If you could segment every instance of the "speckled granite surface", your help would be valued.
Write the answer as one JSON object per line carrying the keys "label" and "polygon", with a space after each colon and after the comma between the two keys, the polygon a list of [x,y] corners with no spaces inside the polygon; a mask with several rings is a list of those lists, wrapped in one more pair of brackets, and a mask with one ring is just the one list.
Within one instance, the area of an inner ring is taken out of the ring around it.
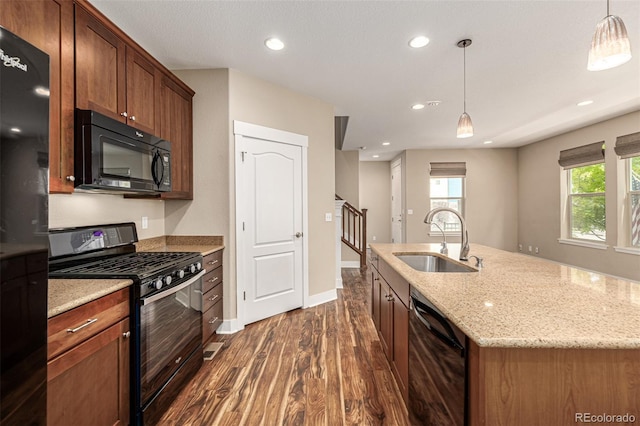
{"label": "speckled granite surface", "polygon": [[[80,279],[49,279],[48,284],[48,314],[49,318],[131,285],[132,280]],[[136,251],[149,251],[164,252],[168,251],[179,252],[199,252],[205,255],[223,249],[223,237],[213,236],[200,237],[196,236],[163,236],[140,241],[136,245]]]}
{"label": "speckled granite surface", "polygon": [[110,280],[98,279],[50,279],[48,282],[48,318],[52,317],[94,300],[131,285],[132,281],[128,279],[123,280],[121,279]]}
{"label": "speckled granite surface", "polygon": [[[617,348],[640,348],[640,283],[616,278],[517,253],[512,253],[471,243],[471,254],[484,258],[484,268],[478,272],[462,273],[429,273],[417,271],[396,258],[395,254],[422,253],[439,254],[439,244],[371,244],[372,251],[377,254],[426,297],[463,331],[480,346],[495,347]],[[459,245],[449,244],[449,258],[461,263],[475,265],[474,258],[469,262],[458,261]]]}

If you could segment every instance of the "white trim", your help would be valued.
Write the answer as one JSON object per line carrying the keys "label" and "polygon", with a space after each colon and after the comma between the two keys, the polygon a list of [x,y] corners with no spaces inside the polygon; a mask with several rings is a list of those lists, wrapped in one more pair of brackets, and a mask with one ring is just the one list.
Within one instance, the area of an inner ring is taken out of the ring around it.
{"label": "white trim", "polygon": [[336,289],[342,289],[343,287],[343,282],[342,278],[336,278]]}
{"label": "white trim", "polygon": [[233,319],[223,320],[222,325],[221,323],[216,332],[216,334],[233,334],[244,329],[244,325],[240,323],[237,317]]}
{"label": "white trim", "polygon": [[640,248],[624,247],[614,246],[614,250],[617,252],[640,256]]}
{"label": "white trim", "polygon": [[360,268],[360,262],[358,261],[343,261],[345,260],[341,261],[341,268]]}
{"label": "white trim", "polygon": [[[241,181],[240,171],[242,162],[241,155],[243,136],[292,145],[301,147],[302,187],[302,230],[303,236],[308,236],[308,155],[308,136],[235,120],[233,121],[235,148],[235,193],[238,193],[238,185]],[[242,233],[242,220],[240,216],[244,211],[244,206],[239,203],[240,197],[235,196],[236,216],[235,220],[236,228],[235,236],[236,256],[236,292],[237,322],[230,330],[240,330],[244,328],[245,322],[244,284],[246,272],[240,268],[241,264],[240,259],[244,259],[243,244],[238,244],[239,237]],[[308,238],[302,238],[303,253],[302,266],[303,294],[302,307],[307,306],[309,297],[309,272],[308,249]]]}
{"label": "white trim", "polygon": [[564,244],[583,247],[596,249],[603,250],[607,250],[609,246],[604,243],[599,243],[580,240],[568,239],[558,238],[558,243]]}
{"label": "white trim", "polygon": [[337,289],[333,289],[328,291],[314,295],[308,296],[307,303],[304,307],[305,309],[336,300],[337,298]]}
{"label": "white trim", "polygon": [[308,147],[308,136],[258,125],[235,120],[234,121],[234,135],[248,136],[254,138],[300,146],[306,148]]}

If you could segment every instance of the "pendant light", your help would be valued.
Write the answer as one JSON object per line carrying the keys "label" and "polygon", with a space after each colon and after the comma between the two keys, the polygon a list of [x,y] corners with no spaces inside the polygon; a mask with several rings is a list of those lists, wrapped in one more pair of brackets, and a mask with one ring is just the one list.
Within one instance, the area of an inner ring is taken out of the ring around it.
{"label": "pendant light", "polygon": [[593,37],[588,57],[588,64],[587,69],[590,71],[596,71],[609,69],[623,64],[631,59],[631,50],[628,35],[624,23],[620,17],[609,14],[609,0],[607,0],[607,16],[598,23]]}
{"label": "pendant light", "polygon": [[466,111],[466,47],[472,44],[472,40],[468,39],[463,39],[457,43],[457,47],[463,48],[463,61],[464,66],[463,89],[464,98],[463,105],[463,113],[460,117],[458,122],[457,131],[457,138],[465,138],[473,136],[473,127],[472,122],[470,117]]}

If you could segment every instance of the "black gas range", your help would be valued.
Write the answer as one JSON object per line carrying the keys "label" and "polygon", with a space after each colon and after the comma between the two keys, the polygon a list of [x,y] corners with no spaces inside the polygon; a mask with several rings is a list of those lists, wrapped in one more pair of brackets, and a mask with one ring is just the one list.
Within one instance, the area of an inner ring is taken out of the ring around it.
{"label": "black gas range", "polygon": [[131,295],[132,342],[131,365],[131,390],[132,424],[155,424],[181,389],[195,374],[202,364],[202,287],[201,278],[205,272],[202,266],[202,254],[195,252],[136,252],[135,244],[138,240],[135,223],[116,224],[56,229],[50,230],[50,278],[67,278],[106,279],[123,278],[132,280]]}

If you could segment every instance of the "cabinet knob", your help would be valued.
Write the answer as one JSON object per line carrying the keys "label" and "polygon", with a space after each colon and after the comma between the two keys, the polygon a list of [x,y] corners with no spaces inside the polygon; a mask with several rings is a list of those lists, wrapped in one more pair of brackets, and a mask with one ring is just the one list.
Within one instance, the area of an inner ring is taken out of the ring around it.
{"label": "cabinet knob", "polygon": [[66,176],[66,180],[72,182],[76,181],[75,180],[75,176],[69,175],[71,176]]}
{"label": "cabinet knob", "polygon": [[126,331],[128,332],[123,333],[123,337],[125,338],[129,338],[131,336],[131,332],[130,331]]}
{"label": "cabinet knob", "polygon": [[123,117],[128,117],[128,115],[126,111],[119,114]]}
{"label": "cabinet knob", "polygon": [[132,121],[135,121],[136,120],[135,116],[131,116],[128,118]]}

